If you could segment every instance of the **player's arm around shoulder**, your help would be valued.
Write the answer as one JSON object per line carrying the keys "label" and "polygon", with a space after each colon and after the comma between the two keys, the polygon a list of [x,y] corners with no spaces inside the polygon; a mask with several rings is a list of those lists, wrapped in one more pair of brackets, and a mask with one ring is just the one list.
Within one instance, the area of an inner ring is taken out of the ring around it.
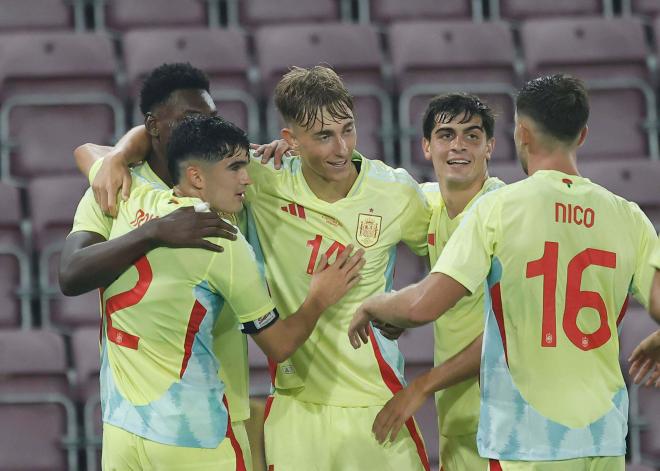
{"label": "player's arm around shoulder", "polygon": [[397,192],[401,199],[402,211],[399,220],[399,225],[401,233],[401,240],[416,254],[420,256],[424,256],[428,255],[427,235],[432,213],[431,196],[425,193],[432,187],[432,183],[422,186],[404,169],[393,169],[397,185]]}

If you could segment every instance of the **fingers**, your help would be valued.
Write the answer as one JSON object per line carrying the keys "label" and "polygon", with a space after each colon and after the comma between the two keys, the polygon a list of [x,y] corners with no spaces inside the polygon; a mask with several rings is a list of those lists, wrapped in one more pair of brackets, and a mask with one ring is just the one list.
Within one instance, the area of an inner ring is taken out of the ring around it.
{"label": "fingers", "polygon": [[206,240],[202,239],[199,243],[199,247],[201,248],[220,253],[224,251],[223,247],[210,242]]}
{"label": "fingers", "polygon": [[382,444],[385,440],[389,431],[387,424],[390,419],[390,413],[388,407],[390,403],[388,402],[381,412],[377,416],[372,427],[372,431],[377,441]]}
{"label": "fingers", "polygon": [[636,384],[640,384],[649,371],[653,368],[655,362],[651,359],[647,357],[641,364],[637,373],[633,381]]}
{"label": "fingers", "polygon": [[232,233],[229,233],[222,228],[216,227],[206,227],[199,229],[198,234],[195,235],[195,237],[204,238],[210,238],[210,237],[226,239],[231,241],[236,240],[236,235]]}
{"label": "fingers", "polygon": [[348,281],[347,286],[347,290],[349,290],[360,282],[362,278],[361,275],[358,274]]}
{"label": "fingers", "polygon": [[260,144],[252,143],[251,142],[249,146],[251,150],[253,150],[255,155],[259,155],[259,149],[263,146]]}
{"label": "fingers", "polygon": [[390,442],[394,442],[398,434],[405,422],[405,421],[398,417],[397,417],[393,424],[390,425],[391,432],[390,435]]}
{"label": "fingers", "polygon": [[283,156],[287,153],[290,148],[289,144],[285,140],[281,139],[282,140],[275,141],[276,145],[273,153],[274,161],[274,166],[276,169],[280,169],[282,164]]}
{"label": "fingers", "polygon": [[319,273],[328,267],[328,258],[326,254],[322,254],[320,258],[314,271],[314,274]]}
{"label": "fingers", "polygon": [[121,189],[121,193],[123,201],[127,201],[130,195],[131,186],[132,184],[132,179],[130,174],[127,170],[123,177]]}
{"label": "fingers", "polygon": [[347,279],[351,280],[357,276],[364,266],[366,262],[366,260],[360,256],[357,262],[353,263],[353,257],[347,261],[343,269],[346,270]]}
{"label": "fingers", "polygon": [[333,265],[337,265],[337,267],[341,269],[349,258],[354,247],[352,244],[350,244],[343,249],[338,255]]}

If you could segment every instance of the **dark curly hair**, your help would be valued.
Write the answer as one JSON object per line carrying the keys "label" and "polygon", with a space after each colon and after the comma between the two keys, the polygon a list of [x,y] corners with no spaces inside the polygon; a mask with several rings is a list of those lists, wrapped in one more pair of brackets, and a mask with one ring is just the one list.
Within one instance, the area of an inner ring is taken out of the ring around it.
{"label": "dark curly hair", "polygon": [[587,91],[584,84],[580,79],[564,74],[556,74],[549,76],[539,77],[526,83],[519,92],[516,101],[516,109],[518,114],[527,116],[540,126],[544,132],[563,142],[570,143],[575,140],[588,121],[590,109]]}
{"label": "dark curly hair", "polygon": [[423,135],[427,140],[431,140],[431,134],[437,123],[448,123],[460,115],[461,117],[459,123],[465,123],[471,120],[474,115],[481,116],[483,128],[488,140],[494,136],[494,130],[495,120],[493,111],[475,95],[464,93],[448,93],[450,94],[441,95],[434,97],[429,103],[424,113],[423,120]]}
{"label": "dark curly hair", "polygon": [[201,89],[209,92],[210,88],[209,80],[204,72],[188,63],[166,63],[156,68],[144,79],[140,94],[140,110],[145,115],[158,105],[165,102],[174,91],[184,89]]}
{"label": "dark curly hair", "polygon": [[213,163],[232,156],[240,151],[249,152],[249,141],[245,132],[232,123],[216,116],[211,117],[205,116],[188,116],[173,131],[167,149],[168,168],[174,182],[178,183],[180,179],[180,163],[190,159],[202,160]]}

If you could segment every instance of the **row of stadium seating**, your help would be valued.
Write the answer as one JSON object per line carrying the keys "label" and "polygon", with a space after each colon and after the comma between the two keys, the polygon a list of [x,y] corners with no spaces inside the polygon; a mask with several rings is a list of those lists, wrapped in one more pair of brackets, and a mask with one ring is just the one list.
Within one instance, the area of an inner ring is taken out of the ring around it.
{"label": "row of stadium seating", "polygon": [[[0,408],[0,470],[7,471],[46,469],[56,471],[68,469],[94,471],[99,469],[101,424],[99,394],[98,327],[82,327],[65,336],[47,329],[0,329]],[[630,396],[629,457],[633,463],[660,466],[660,396],[656,390],[629,385]],[[406,359],[406,378],[410,380],[432,366],[433,330],[431,326],[405,331],[398,343]],[[627,369],[626,359],[638,343],[655,327],[648,314],[639,307],[633,305],[626,316],[621,337],[621,362],[623,370]],[[438,461],[438,435],[434,401],[430,398],[416,415],[426,443],[429,457],[434,466]],[[268,390],[268,373],[264,354],[250,341],[249,350],[251,397],[264,397]],[[648,470],[653,468],[640,467],[635,469]]]}
{"label": "row of stadium seating", "polygon": [[475,21],[504,19],[514,21],[551,16],[603,15],[610,18],[613,14],[653,16],[660,14],[660,6],[655,0],[566,0],[547,2],[523,0],[408,0],[404,2],[397,0],[307,0],[303,2],[295,0],[179,0],[173,2],[159,0],[2,0],[2,14],[0,18],[0,32],[20,30],[73,30],[82,31],[90,29],[119,32],[148,27],[201,27],[240,26],[249,29],[263,25],[305,22],[335,22],[339,20],[383,25],[393,21],[423,18],[436,20],[457,19],[470,19]]}
{"label": "row of stadium seating", "polygon": [[[659,160],[656,50],[660,50],[660,18],[655,22],[655,41],[648,43],[643,21],[633,18],[610,19],[586,17],[575,19],[530,20],[521,25],[519,45],[507,23],[439,22],[394,22],[383,37],[372,25],[344,23],[262,27],[254,35],[254,60],[251,55],[248,38],[238,29],[199,29],[135,31],[123,35],[121,57],[117,60],[111,39],[103,34],[77,33],[1,34],[0,38],[0,176],[19,185],[37,176],[75,172],[71,150],[81,142],[113,143],[129,125],[142,121],[134,101],[144,75],[163,62],[189,61],[207,72],[212,80],[212,90],[221,114],[247,130],[254,141],[276,138],[280,124],[270,97],[275,84],[290,65],[310,66],[321,62],[334,66],[356,98],[360,150],[370,157],[405,167],[422,177],[432,169],[422,156],[419,141],[421,114],[430,95],[458,90],[480,93],[499,114],[493,164],[504,164],[505,175],[515,160],[512,137],[513,95],[524,79],[563,70],[586,79],[591,95],[590,137],[580,152],[581,161]],[[381,46],[383,38],[389,46],[385,51]]]}

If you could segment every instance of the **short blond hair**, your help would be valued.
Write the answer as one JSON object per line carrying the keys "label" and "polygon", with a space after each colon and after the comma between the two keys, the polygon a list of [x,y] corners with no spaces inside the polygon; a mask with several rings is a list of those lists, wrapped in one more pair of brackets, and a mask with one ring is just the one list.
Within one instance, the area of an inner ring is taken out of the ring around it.
{"label": "short blond hair", "polygon": [[328,67],[318,65],[308,69],[293,66],[290,71],[284,75],[275,88],[275,103],[284,120],[288,123],[294,123],[306,129],[312,128],[318,119],[323,125],[323,108],[336,121],[352,117],[353,105],[353,99],[349,92],[336,72]]}

